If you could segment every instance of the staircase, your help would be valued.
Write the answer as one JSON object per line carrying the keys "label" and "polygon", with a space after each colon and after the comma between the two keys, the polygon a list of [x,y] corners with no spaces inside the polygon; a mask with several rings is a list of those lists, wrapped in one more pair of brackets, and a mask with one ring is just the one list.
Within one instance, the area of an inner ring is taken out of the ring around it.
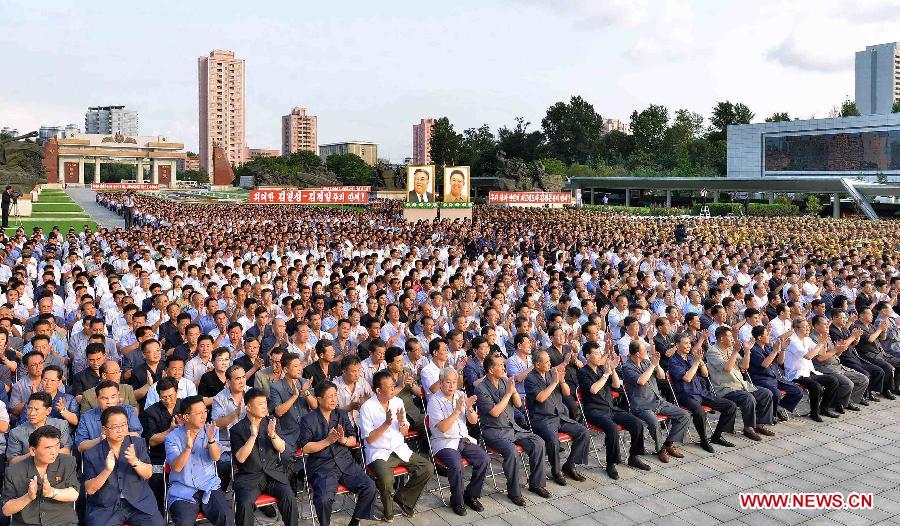
{"label": "staircase", "polygon": [[878,220],[878,216],[866,198],[860,193],[856,187],[861,182],[848,178],[841,178],[842,185],[860,209],[868,219],[874,220]]}

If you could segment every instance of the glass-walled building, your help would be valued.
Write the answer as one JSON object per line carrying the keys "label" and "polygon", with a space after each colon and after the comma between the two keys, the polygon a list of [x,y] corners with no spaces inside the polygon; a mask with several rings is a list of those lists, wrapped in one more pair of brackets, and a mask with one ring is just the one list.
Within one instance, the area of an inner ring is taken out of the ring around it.
{"label": "glass-walled building", "polygon": [[859,117],[819,119],[731,126],[728,129],[728,177],[742,178],[823,176],[876,178],[883,174],[890,179],[900,179],[900,114],[878,114]]}

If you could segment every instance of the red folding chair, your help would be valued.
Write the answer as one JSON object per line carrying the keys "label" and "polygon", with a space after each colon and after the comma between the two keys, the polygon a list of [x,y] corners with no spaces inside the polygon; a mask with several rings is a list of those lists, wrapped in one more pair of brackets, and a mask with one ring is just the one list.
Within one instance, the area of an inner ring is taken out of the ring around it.
{"label": "red folding chair", "polygon": [[[306,458],[301,448],[296,451],[296,456],[300,457],[303,465],[304,474],[306,479],[307,493],[311,520],[316,521],[316,516],[313,501],[313,489],[306,464]],[[348,488],[342,484],[338,484],[337,489],[335,493],[335,497],[350,494],[352,494]],[[343,510],[343,505],[338,508],[331,511],[334,512],[339,512]]]}
{"label": "red folding chair", "polygon": [[[265,507],[277,505],[277,499],[265,493],[261,493],[255,501],[255,508],[258,509]],[[232,480],[234,480],[236,469],[234,457],[232,456],[231,468]],[[236,516],[236,499],[232,499],[232,506],[233,512]]]}

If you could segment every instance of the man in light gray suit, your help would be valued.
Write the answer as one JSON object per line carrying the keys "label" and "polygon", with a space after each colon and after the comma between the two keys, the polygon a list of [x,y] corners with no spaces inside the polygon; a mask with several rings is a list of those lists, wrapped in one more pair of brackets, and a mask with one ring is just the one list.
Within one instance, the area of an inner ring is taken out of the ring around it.
{"label": "man in light gray suit", "polygon": [[522,407],[522,401],[514,385],[514,381],[505,376],[505,358],[499,354],[489,354],[484,360],[485,377],[475,388],[477,409],[480,416],[482,436],[487,447],[499,453],[503,459],[503,470],[507,480],[507,494],[511,501],[519,506],[525,506],[526,502],[522,495],[520,483],[520,466],[516,445],[520,445],[529,459],[529,491],[544,498],[548,498],[552,495],[547,491],[544,459],[545,451],[544,441],[538,436],[521,428],[515,423],[513,407]]}
{"label": "man in light gray suit", "polygon": [[[665,374],[659,364],[661,354],[654,352],[652,359],[648,358],[648,345],[640,340],[634,340],[629,346],[629,359],[623,366],[624,381],[630,412],[645,422],[654,440],[657,454],[662,462],[668,463],[670,454],[680,459],[683,455],[674,444],[683,442],[687,427],[691,423],[690,413],[668,402],[660,395],[656,381],[650,381],[654,375],[659,379],[665,379]],[[669,430],[666,440],[661,443],[661,430],[656,414],[668,416]]]}

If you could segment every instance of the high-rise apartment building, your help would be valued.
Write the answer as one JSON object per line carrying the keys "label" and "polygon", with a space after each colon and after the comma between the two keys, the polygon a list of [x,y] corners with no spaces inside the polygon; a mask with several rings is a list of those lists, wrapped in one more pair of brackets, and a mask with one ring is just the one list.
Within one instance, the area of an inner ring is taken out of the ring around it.
{"label": "high-rise apartment building", "polygon": [[863,51],[856,52],[855,59],[855,99],[857,108],[861,115],[874,114],[891,114],[894,102],[900,99],[900,42],[889,43],[869,46]]}
{"label": "high-rise apartment building", "polygon": [[335,143],[322,145],[319,146],[319,155],[323,161],[327,161],[327,158],[332,155],[342,155],[350,153],[354,154],[362,158],[368,165],[373,166],[377,163],[377,144],[368,142],[355,141],[353,142]]}
{"label": "high-rise apartment building", "polygon": [[430,152],[432,127],[435,121],[435,119],[429,117],[421,119],[419,124],[413,124],[413,164],[430,164],[431,160],[431,156]]}
{"label": "high-rise apartment building", "polygon": [[213,50],[208,57],[198,57],[199,103],[199,150],[201,166],[208,171],[212,172],[213,147],[218,144],[223,148],[230,163],[236,166],[242,164],[245,160],[246,141],[245,136],[246,127],[245,116],[245,60],[235,58],[234,52],[223,50]]}
{"label": "high-rise apartment building", "polygon": [[288,155],[300,151],[318,152],[317,135],[317,117],[313,115],[308,115],[306,109],[301,107],[293,107],[291,113],[282,117],[282,155]]}
{"label": "high-rise apartment building", "polygon": [[138,112],[125,109],[125,105],[114,105],[112,106],[101,106],[89,107],[85,115],[85,133],[92,134],[104,134],[111,135],[120,134],[126,136],[139,136],[139,117]]}
{"label": "high-rise apartment building", "polygon": [[604,135],[612,131],[618,131],[627,134],[631,134],[630,125],[624,122],[619,119],[613,118],[604,118],[602,124],[601,133]]}

